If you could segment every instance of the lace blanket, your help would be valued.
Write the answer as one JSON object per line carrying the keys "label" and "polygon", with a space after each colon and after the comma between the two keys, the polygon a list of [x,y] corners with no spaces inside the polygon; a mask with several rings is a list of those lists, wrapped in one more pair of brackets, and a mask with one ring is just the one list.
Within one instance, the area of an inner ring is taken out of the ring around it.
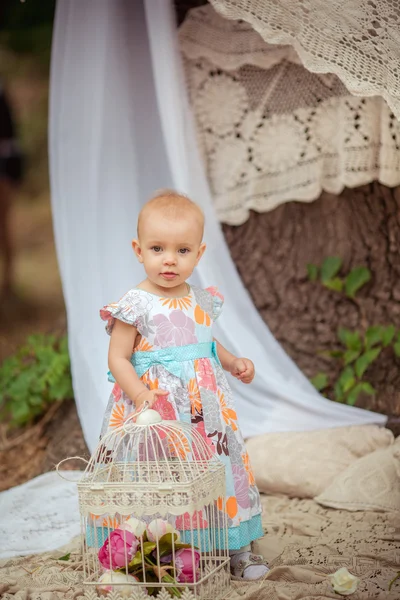
{"label": "lace blanket", "polygon": [[268,43],[293,45],[306,68],[313,72],[322,72],[335,73],[341,79],[352,94],[367,96],[382,95],[400,120],[400,71],[398,67],[400,56],[400,6],[398,0],[319,0],[214,0],[210,0],[214,7],[224,16],[231,19],[242,19],[250,24]]}
{"label": "lace blanket", "polygon": [[219,220],[236,226],[246,221],[250,208],[262,213],[290,200],[311,201],[319,197],[323,190],[338,195],[345,186],[354,187],[376,180],[388,186],[400,185],[400,124],[381,97],[361,98],[350,95],[341,80],[333,74],[317,75],[304,68],[292,47],[268,45],[248,23],[227,20],[217,14],[211,5],[190,10],[179,31],[180,46],[184,60],[188,91],[197,126],[198,139],[216,207]]}
{"label": "lace blanket", "polygon": [[71,481],[62,480],[56,472],[45,473],[21,485],[2,492],[0,496],[0,559],[16,555],[26,555],[42,552],[51,548],[55,549],[66,543],[80,532],[80,525],[77,486],[74,482],[79,480],[82,475],[81,471],[60,471],[61,475]]}
{"label": "lace blanket", "polygon": [[[361,579],[358,590],[351,596],[353,600],[397,600],[400,596],[400,582],[394,584],[390,593],[388,589],[389,583],[400,568],[400,525],[398,516],[392,513],[385,514],[370,512],[353,513],[320,507],[312,500],[301,500],[263,496],[265,538],[257,545],[271,564],[271,571],[263,582],[251,584],[239,584],[233,581],[233,590],[230,598],[248,600],[321,600],[338,597],[325,576],[343,566]],[[0,594],[4,600],[72,600],[82,595],[82,565],[77,537],[72,543],[59,550],[31,557],[7,559],[0,561]],[[70,551],[71,555],[68,561],[56,560]]]}

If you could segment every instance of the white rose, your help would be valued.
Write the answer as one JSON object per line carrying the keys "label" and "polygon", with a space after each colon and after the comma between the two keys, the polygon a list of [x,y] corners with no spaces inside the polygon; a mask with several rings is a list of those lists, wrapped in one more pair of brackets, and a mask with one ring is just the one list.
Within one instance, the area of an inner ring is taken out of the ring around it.
{"label": "white rose", "polygon": [[360,581],[357,577],[353,576],[345,567],[342,567],[333,574],[328,575],[332,585],[335,592],[341,595],[349,595],[355,592],[357,588]]}
{"label": "white rose", "polygon": [[178,535],[176,541],[179,541],[179,533],[175,530],[171,524],[166,521],[162,519],[155,519],[149,523],[147,527],[147,534],[149,541],[156,541],[164,535],[168,533],[174,533]]}
{"label": "white rose", "polygon": [[[139,580],[137,578],[129,574],[125,574],[120,572],[106,571],[100,577],[96,588],[100,595],[106,596],[109,592],[113,591],[113,586],[115,585],[114,590],[124,598],[129,598],[133,590],[132,585]],[[120,585],[125,583],[128,585]]]}
{"label": "white rose", "polygon": [[135,535],[138,538],[142,536],[146,529],[146,523],[134,517],[132,517],[125,521],[124,523],[120,528],[120,529],[129,531]]}

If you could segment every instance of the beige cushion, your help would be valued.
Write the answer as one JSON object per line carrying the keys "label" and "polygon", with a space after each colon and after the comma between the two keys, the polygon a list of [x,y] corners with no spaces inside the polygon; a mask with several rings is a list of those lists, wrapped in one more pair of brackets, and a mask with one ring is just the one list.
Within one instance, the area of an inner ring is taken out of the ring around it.
{"label": "beige cushion", "polygon": [[351,464],[358,459],[377,450],[390,446],[394,439],[391,431],[374,425],[364,425],[305,432],[272,433],[250,438],[246,443],[259,491],[270,494],[285,494],[292,497],[313,498],[324,491],[330,483]]}
{"label": "beige cushion", "polygon": [[400,437],[395,444],[385,449],[379,450],[359,459],[353,463],[342,473],[337,476],[334,480],[315,500],[324,506],[352,511],[372,510],[386,512],[400,512]]}

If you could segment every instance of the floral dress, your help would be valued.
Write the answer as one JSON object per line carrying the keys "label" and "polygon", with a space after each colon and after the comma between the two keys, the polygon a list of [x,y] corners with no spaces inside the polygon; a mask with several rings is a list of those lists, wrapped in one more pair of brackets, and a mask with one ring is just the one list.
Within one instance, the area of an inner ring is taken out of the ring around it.
{"label": "floral dress", "polygon": [[[259,494],[241,433],[238,425],[231,389],[216,354],[207,358],[199,358],[182,362],[178,370],[171,364],[152,363],[146,371],[138,373],[143,383],[150,389],[160,388],[169,392],[168,401],[173,412],[162,416],[191,423],[200,432],[225,466],[227,491],[225,509],[228,519],[230,549],[238,549],[263,535],[261,523],[261,507]],[[107,305],[100,312],[101,318],[107,322],[106,330],[110,335],[116,318],[135,327],[140,335],[140,342],[132,351],[146,353],[168,348],[184,347],[190,349],[200,345],[213,344],[212,325],[222,310],[223,298],[216,288],[202,289],[191,285],[188,296],[177,298],[161,297],[137,288],[131,289],[118,302]],[[112,429],[121,426],[131,412],[136,410],[131,400],[115,382],[106,410],[101,433],[101,437]]]}

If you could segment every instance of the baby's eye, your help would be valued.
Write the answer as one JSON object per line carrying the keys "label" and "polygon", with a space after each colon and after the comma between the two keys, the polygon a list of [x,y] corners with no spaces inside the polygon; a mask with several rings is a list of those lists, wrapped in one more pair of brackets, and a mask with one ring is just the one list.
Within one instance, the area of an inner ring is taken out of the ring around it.
{"label": "baby's eye", "polygon": [[189,249],[187,248],[183,248],[179,250],[179,253],[183,254],[187,254],[189,251]]}
{"label": "baby's eye", "polygon": [[158,253],[162,251],[162,248],[159,246],[154,246],[151,248],[154,252]]}

